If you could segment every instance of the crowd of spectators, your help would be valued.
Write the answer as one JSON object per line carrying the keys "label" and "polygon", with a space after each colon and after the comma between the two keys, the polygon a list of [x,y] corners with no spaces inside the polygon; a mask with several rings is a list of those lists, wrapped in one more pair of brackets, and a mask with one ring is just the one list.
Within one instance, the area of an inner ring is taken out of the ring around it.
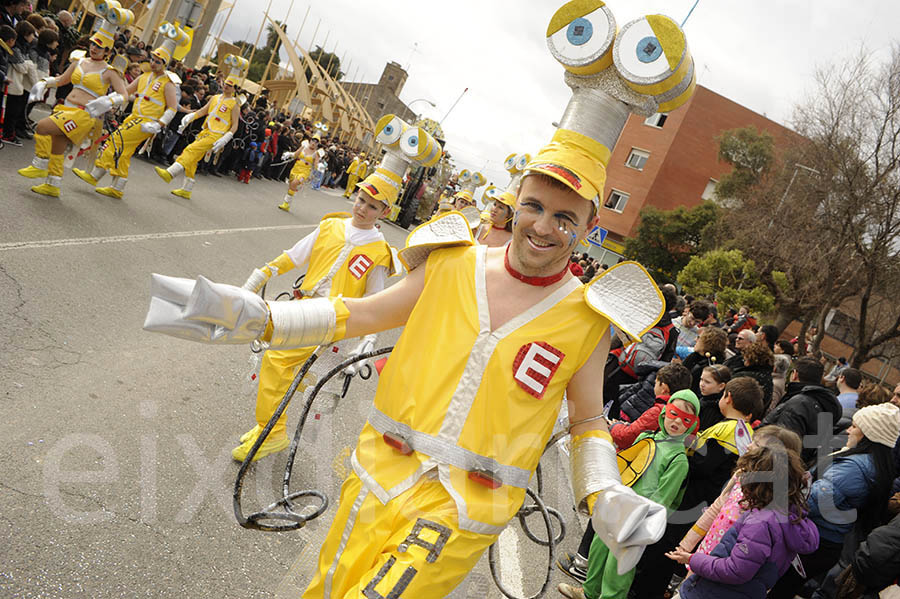
{"label": "crowd of spectators", "polygon": [[[604,396],[611,436],[618,449],[629,455],[631,444],[659,431],[673,398],[697,397],[698,434],[687,440],[688,467],[680,495],[666,505],[671,515],[663,539],[647,548],[637,567],[629,597],[668,598],[680,584],[680,597],[816,597],[873,597],[900,576],[900,562],[894,553],[900,544],[900,384],[892,392],[840,359],[826,375],[828,363],[821,355],[798,352],[800,340],[782,339],[778,327],[760,323],[746,306],[727,311],[721,321],[714,301],[678,295],[673,285],[662,286],[666,312],[656,326],[630,347],[612,347],[607,363]],[[775,434],[780,444],[797,445],[787,453],[795,457],[806,480],[792,500],[798,507],[796,517],[808,522],[803,542],[784,540],[801,529],[751,533],[749,512],[771,509],[777,501],[778,471],[766,506],[741,500],[742,468],[749,468],[745,454],[760,458],[746,442],[755,431],[760,439]],[[558,564],[567,574],[585,584],[583,589],[560,584],[560,591],[566,597],[596,597],[604,573],[598,573],[594,558],[593,533],[589,526],[577,553],[564,556]],[[693,415],[689,411],[673,413],[687,424]],[[697,547],[707,533],[716,530],[716,537]],[[690,578],[682,584],[685,564],[690,566]],[[787,536],[775,542],[768,534]],[[866,577],[881,568],[876,579]]]}

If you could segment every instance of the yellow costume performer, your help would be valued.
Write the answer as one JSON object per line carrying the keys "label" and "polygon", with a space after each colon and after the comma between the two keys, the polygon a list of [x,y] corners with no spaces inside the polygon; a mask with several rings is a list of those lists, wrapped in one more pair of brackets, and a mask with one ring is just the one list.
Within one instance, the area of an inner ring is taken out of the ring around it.
{"label": "yellow costume performer", "polygon": [[[388,275],[393,273],[391,251],[382,234],[374,226],[374,220],[381,214],[360,222],[358,218],[350,218],[345,215],[330,215],[325,217],[315,230],[277,258],[253,273],[244,287],[257,292],[270,277],[284,274],[296,268],[306,266],[306,275],[300,289],[304,299],[322,297],[362,297],[383,290]],[[282,400],[297,371],[309,357],[315,347],[265,351],[260,369],[256,403],[256,427],[241,437],[242,444],[233,450],[234,460],[243,461],[262,430]],[[286,414],[284,412],[253,459],[256,460],[287,448],[289,443],[285,428]]]}
{"label": "yellow costume performer", "polygon": [[[399,256],[411,274],[372,299],[264,303],[231,286],[157,277],[145,328],[209,343],[265,342],[276,348],[328,343],[346,336],[374,333],[384,327],[406,325],[382,373],[373,409],[351,457],[353,473],[344,484],[337,513],[320,552],[317,573],[303,595],[304,599],[376,597],[435,599],[447,596],[522,505],[525,489],[554,426],[563,393],[567,395],[570,416],[572,479],[577,510],[590,514],[594,530],[616,558],[620,575],[634,567],[647,544],[659,541],[666,527],[666,509],[622,484],[614,446],[602,418],[603,365],[608,353],[610,324],[627,345],[639,339],[664,313],[663,297],[645,270],[633,262],[620,263],[584,286],[568,272],[569,254],[597,223],[610,153],[631,111],[646,115],[675,108],[690,96],[693,68],[682,31],[671,19],[655,15],[626,24],[619,35],[612,14],[601,0],[572,0],[555,13],[546,34],[552,54],[578,78],[566,77],[574,93],[552,141],[525,166],[511,244],[506,248],[475,247],[468,221],[452,211],[413,230]],[[223,320],[221,306],[240,307],[240,311]],[[634,67],[636,60],[655,69]]]}
{"label": "yellow costume performer", "polygon": [[481,215],[482,224],[475,237],[480,244],[490,247],[497,247],[502,246],[509,242],[512,234],[512,223],[519,183],[524,169],[532,157],[528,154],[517,155],[513,153],[504,160],[504,167],[511,173],[511,179],[505,190],[491,186],[486,189],[482,198],[485,208]]}
{"label": "yellow costume performer", "polygon": [[176,112],[179,80],[177,76],[165,70],[177,46],[186,50],[190,45],[191,37],[180,28],[164,22],[158,30],[164,38],[160,46],[151,52],[151,70],[141,75],[128,86],[128,92],[134,99],[132,112],[118,128],[112,132],[103,146],[91,172],[73,168],[73,173],[94,187],[108,171],[112,177],[111,186],[94,188],[96,192],[113,198],[122,198],[129,171],[131,157],[142,143],[157,134],[170,123]]}
{"label": "yellow costume performer", "polygon": [[[290,172],[289,181],[289,188],[282,202],[277,208],[289,212],[293,197],[300,187],[309,180],[311,172],[315,169],[322,154],[319,145],[321,141],[321,134],[318,130],[309,141],[304,141],[296,152],[285,152],[282,156],[283,161],[294,157],[296,161]],[[316,123],[317,129],[322,130],[321,123]]]}
{"label": "yellow costume performer", "polygon": [[346,170],[348,175],[348,179],[344,195],[345,198],[349,198],[355,189],[360,179],[365,176],[369,165],[364,152],[355,157]]}
{"label": "yellow costume performer", "polygon": [[[308,264],[306,276],[300,288],[304,300],[325,297],[342,297],[359,298],[383,290],[387,276],[395,272],[391,250],[379,231],[374,228],[375,221],[391,208],[399,196],[399,184],[411,161],[431,166],[440,156],[440,145],[422,130],[412,129],[395,115],[387,115],[378,121],[376,140],[386,148],[385,158],[373,174],[360,183],[353,218],[326,217],[314,232],[261,269],[255,270],[243,287],[255,293],[273,276],[289,271],[299,265]],[[305,347],[300,349],[266,352],[261,365],[256,407],[257,426],[241,437],[242,444],[232,451],[235,460],[243,461],[256,441],[259,434],[281,402],[297,371],[310,356],[315,347]],[[287,448],[289,444],[285,429],[286,416],[284,412],[256,454],[254,460]],[[415,135],[415,147],[421,142],[425,149],[403,154],[400,149],[401,141]],[[376,336],[370,335],[352,352],[357,355],[372,348]],[[368,217],[360,216],[367,210]]]}
{"label": "yellow costume performer", "polygon": [[467,207],[473,207],[477,205],[474,196],[476,189],[485,185],[486,181],[485,176],[479,172],[472,172],[467,169],[463,169],[458,175],[457,180],[461,187],[454,196],[453,201],[453,207],[457,210],[462,210]]}
{"label": "yellow costume performer", "polygon": [[200,132],[192,143],[187,146],[173,164],[166,169],[155,167],[157,175],[168,183],[179,174],[184,173],[184,181],[181,188],[172,190],[171,194],[187,199],[191,198],[197,164],[209,153],[215,154],[221,151],[232,139],[238,127],[240,118],[240,106],[235,91],[250,64],[247,59],[230,54],[225,57],[224,63],[231,69],[224,82],[223,93],[212,96],[204,107],[183,117],[178,132],[182,133],[192,121],[204,116],[206,117]]}
{"label": "yellow costume performer", "polygon": [[[72,83],[73,88],[62,105],[55,107],[51,115],[38,123],[35,135],[35,156],[30,166],[20,169],[19,174],[31,178],[47,177],[45,183],[31,187],[32,191],[46,196],[59,197],[64,167],[64,152],[70,144],[77,147],[87,138],[100,132],[100,124],[97,118],[114,107],[125,104],[128,94],[122,74],[127,66],[127,59],[114,54],[111,66],[106,61],[118,28],[127,26],[135,20],[132,12],[121,7],[116,0],[101,0],[94,5],[102,19],[100,27],[90,38],[89,57],[76,60],[59,77],[47,77],[36,83],[29,94],[29,103],[42,100],[47,89]],[[110,86],[115,90],[107,95]]]}

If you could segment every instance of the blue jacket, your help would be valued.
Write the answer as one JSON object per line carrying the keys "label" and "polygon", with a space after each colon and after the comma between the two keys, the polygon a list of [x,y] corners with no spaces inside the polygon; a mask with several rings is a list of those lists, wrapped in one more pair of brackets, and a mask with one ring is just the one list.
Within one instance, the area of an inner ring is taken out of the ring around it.
{"label": "blue jacket", "polygon": [[856,509],[861,508],[867,501],[876,477],[874,464],[870,454],[856,454],[845,457],[836,457],[831,465],[818,480],[813,483],[808,500],[809,516],[815,523],[823,540],[838,544],[843,543],[844,537],[853,527],[856,520]]}
{"label": "blue jacket", "polygon": [[753,510],[742,515],[726,533],[710,554],[695,553],[691,556],[690,566],[693,573],[681,586],[680,591],[682,599],[765,599],[767,592],[787,570],[798,553],[805,554],[811,553],[818,548],[819,536],[815,525],[806,517],[791,523],[787,517],[773,510]]}

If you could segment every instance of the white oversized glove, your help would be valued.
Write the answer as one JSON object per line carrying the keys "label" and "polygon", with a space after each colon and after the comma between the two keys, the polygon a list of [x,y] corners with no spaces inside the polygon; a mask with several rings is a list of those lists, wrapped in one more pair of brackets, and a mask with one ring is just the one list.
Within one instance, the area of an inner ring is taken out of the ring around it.
{"label": "white oversized glove", "polygon": [[157,121],[148,121],[141,124],[141,132],[148,133],[154,135],[159,134],[162,129],[162,125]]}
{"label": "white oversized glove", "polygon": [[179,134],[183,134],[184,131],[187,127],[196,117],[194,112],[185,115],[182,119],[177,131]]}
{"label": "white oversized glove", "polygon": [[259,294],[258,293],[271,277],[267,272],[257,268],[251,274],[243,285],[242,288],[253,293]]}
{"label": "white oversized glove", "polygon": [[105,96],[101,96],[89,102],[85,105],[85,109],[92,118],[97,118],[110,110],[115,106],[124,104],[124,98],[120,93],[114,92]]}
{"label": "white oversized glove", "polygon": [[229,131],[227,132],[221,137],[215,141],[211,149],[211,152],[214,153],[220,152],[233,138],[233,134]]}
{"label": "white oversized glove", "polygon": [[667,513],[665,507],[644,497],[640,496],[629,487],[619,484],[615,484],[599,493],[593,509],[591,520],[594,530],[617,560],[617,571],[621,575],[636,567],[646,546],[658,542],[666,531]]}
{"label": "white oversized glove", "polygon": [[292,159],[295,153],[291,151],[287,151],[282,154],[281,159],[282,161],[286,161]]}
{"label": "white oversized glove", "polygon": [[[348,354],[347,359],[372,351],[377,337],[376,333],[365,336],[357,347]],[[368,360],[364,360],[362,361],[353,363],[344,370],[343,373],[348,376],[353,376],[363,368],[368,362]]]}
{"label": "white oversized glove", "polygon": [[245,344],[258,339],[265,331],[269,317],[269,310],[264,300],[257,295],[238,287],[214,283],[201,276],[194,280],[152,274],[151,283],[151,302],[143,327],[147,331],[163,333],[172,336],[195,341],[214,344]]}
{"label": "white oversized glove", "polygon": [[47,77],[36,82],[30,91],[28,101],[30,103],[37,102],[43,100],[45,94],[48,87],[55,87],[55,78]]}

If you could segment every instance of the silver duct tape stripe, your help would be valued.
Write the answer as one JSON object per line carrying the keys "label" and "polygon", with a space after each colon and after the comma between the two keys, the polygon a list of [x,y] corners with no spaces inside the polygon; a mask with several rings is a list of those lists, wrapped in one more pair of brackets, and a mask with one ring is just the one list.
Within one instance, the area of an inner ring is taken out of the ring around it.
{"label": "silver duct tape stripe", "polygon": [[112,186],[115,189],[121,192],[123,192],[127,183],[128,179],[124,177],[119,177],[114,179]]}
{"label": "silver duct tape stripe", "polygon": [[37,156],[33,157],[32,165],[33,167],[43,170],[47,170],[49,163],[49,158],[41,158]]}
{"label": "silver duct tape stripe", "polygon": [[623,262],[608,270],[604,274],[593,281],[585,290],[585,300],[592,309],[605,316],[632,339],[638,339],[657,322],[662,315],[664,304],[659,291],[652,279],[641,266],[633,262]]}
{"label": "silver duct tape stripe", "polygon": [[336,312],[331,300],[327,298],[316,298],[299,301],[272,302],[268,303],[273,326],[273,332],[269,347],[273,349],[286,349],[317,346],[332,342],[336,327]]}
{"label": "silver duct tape stripe", "polygon": [[51,175],[49,176],[48,176],[46,181],[49,185],[57,187],[61,186],[62,177],[60,176],[55,176]]}
{"label": "silver duct tape stripe", "polygon": [[338,564],[349,540],[350,535],[356,523],[360,509],[368,494],[365,485],[361,483],[361,489],[352,505],[334,558],[325,576],[323,587],[323,599],[328,599],[332,598],[333,577]]}
{"label": "silver duct tape stripe", "polygon": [[375,408],[368,419],[373,428],[381,434],[390,433],[398,435],[404,439],[413,450],[435,459],[438,463],[448,464],[467,472],[479,469],[490,472],[505,485],[524,489],[528,484],[532,472],[522,468],[501,464],[492,458],[481,455],[441,439],[413,429],[409,425],[396,421]]}
{"label": "silver duct tape stripe", "polygon": [[630,111],[628,106],[599,89],[586,88],[580,87],[573,90],[572,96],[560,121],[559,128],[576,132],[586,136],[602,144],[612,151],[627,121]]}
{"label": "silver duct tape stripe", "polygon": [[609,441],[595,437],[586,437],[573,446],[570,457],[573,489],[575,501],[577,509],[583,513],[587,514],[587,507],[586,498],[592,494],[605,489],[614,484],[621,484],[621,476],[619,472],[615,448]]}
{"label": "silver duct tape stripe", "polygon": [[382,181],[387,185],[395,190],[399,190],[399,185],[394,181],[389,178],[382,175],[376,171],[371,176],[378,179]]}

